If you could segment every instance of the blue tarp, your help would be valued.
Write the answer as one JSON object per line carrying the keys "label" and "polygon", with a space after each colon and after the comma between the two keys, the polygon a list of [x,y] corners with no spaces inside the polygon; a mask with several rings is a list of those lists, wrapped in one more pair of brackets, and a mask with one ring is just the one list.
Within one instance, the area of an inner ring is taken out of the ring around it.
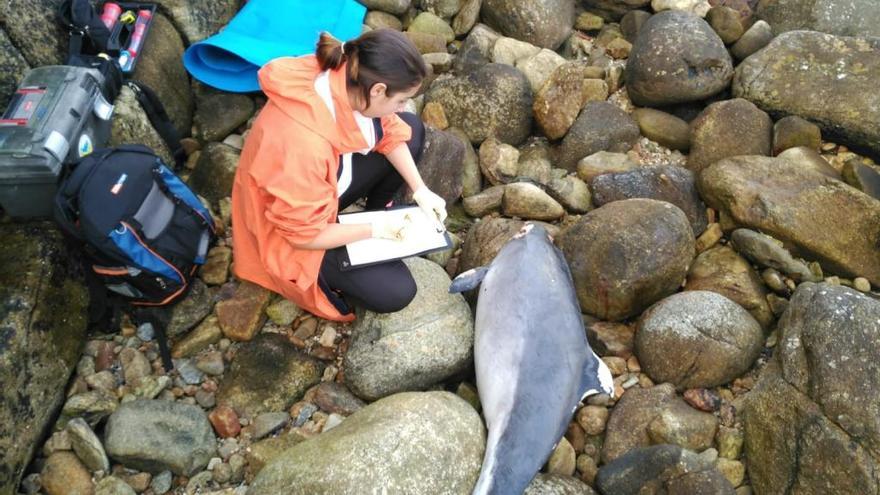
{"label": "blue tarp", "polygon": [[190,46],[184,53],[184,65],[195,78],[208,85],[230,92],[245,92],[258,91],[257,71],[267,62],[280,56],[296,56],[313,53],[321,31],[328,31],[340,40],[354,39],[360,35],[366,8],[354,0],[249,0],[235,17],[218,34]]}

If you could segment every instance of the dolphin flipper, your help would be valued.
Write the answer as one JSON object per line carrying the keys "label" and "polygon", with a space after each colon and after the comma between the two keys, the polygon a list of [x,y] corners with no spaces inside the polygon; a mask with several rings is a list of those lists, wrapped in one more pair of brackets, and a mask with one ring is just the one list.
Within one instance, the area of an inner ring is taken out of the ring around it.
{"label": "dolphin flipper", "polygon": [[613,397],[614,393],[614,386],[612,376],[607,366],[595,353],[591,351],[591,355],[584,367],[581,379],[580,391],[582,400],[591,395],[603,393]]}
{"label": "dolphin flipper", "polygon": [[448,293],[457,293],[471,290],[477,287],[482,281],[489,269],[490,268],[484,266],[475,268],[462,273],[455,278],[449,288]]}

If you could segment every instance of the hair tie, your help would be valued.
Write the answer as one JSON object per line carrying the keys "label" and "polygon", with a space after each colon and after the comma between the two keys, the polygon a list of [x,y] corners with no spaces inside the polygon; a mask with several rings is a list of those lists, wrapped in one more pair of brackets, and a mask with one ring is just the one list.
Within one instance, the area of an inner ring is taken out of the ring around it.
{"label": "hair tie", "polygon": [[342,42],[341,45],[341,54],[344,55],[345,55],[345,42]]}

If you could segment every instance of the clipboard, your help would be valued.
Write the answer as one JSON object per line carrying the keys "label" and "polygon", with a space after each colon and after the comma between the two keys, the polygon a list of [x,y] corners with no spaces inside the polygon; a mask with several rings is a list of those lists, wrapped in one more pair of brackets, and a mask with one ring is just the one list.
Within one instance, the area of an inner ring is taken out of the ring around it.
{"label": "clipboard", "polygon": [[345,271],[414,256],[418,256],[453,248],[452,240],[447,231],[438,232],[422,210],[417,206],[400,206],[384,210],[379,210],[342,214],[338,215],[338,223],[343,224],[369,223],[376,217],[392,215],[403,217],[408,214],[412,220],[412,230],[404,241],[371,238],[348,244],[340,257],[340,270]]}

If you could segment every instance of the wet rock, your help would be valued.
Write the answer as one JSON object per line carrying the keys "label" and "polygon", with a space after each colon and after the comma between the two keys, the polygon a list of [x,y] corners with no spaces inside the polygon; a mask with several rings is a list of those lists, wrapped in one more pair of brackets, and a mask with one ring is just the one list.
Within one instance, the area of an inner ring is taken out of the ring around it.
{"label": "wet rock", "polygon": [[870,0],[846,0],[841,2],[828,0],[791,0],[784,2],[775,2],[764,0],[759,2],[755,13],[757,17],[769,23],[776,34],[796,30],[807,30],[846,36],[880,36],[880,14],[875,3]]}
{"label": "wet rock", "polygon": [[434,82],[426,95],[426,103],[436,101],[442,106],[450,124],[463,130],[474,144],[478,144],[492,135],[502,142],[513,145],[520,143],[527,137],[531,129],[533,97],[528,79],[519,71],[512,67],[501,64],[489,64],[464,76],[440,79]]}
{"label": "wet rock", "polygon": [[649,305],[674,292],[683,280],[694,254],[693,233],[684,213],[672,204],[649,199],[629,199],[610,203],[586,214],[563,234],[560,244],[570,266],[578,299],[584,311],[605,320],[616,321],[638,314]]}
{"label": "wet rock", "polygon": [[728,382],[744,373],[758,356],[763,346],[763,333],[760,324],[742,307],[718,293],[706,291],[686,291],[669,297],[651,307],[641,316],[636,333],[635,350],[644,371],[656,382],[671,382],[680,389],[718,386]]}
{"label": "wet rock", "polygon": [[518,60],[514,65],[524,73],[530,82],[533,93],[537,93],[542,87],[554,70],[561,65],[566,63],[566,59],[551,50],[543,49],[533,56]]}
{"label": "wet rock", "polygon": [[473,28],[465,39],[456,57],[453,68],[454,71],[459,74],[466,74],[478,69],[491,62],[494,45],[501,36],[496,32],[487,26],[478,23]]}
{"label": "wet rock", "polygon": [[399,18],[389,13],[376,10],[367,12],[363,23],[373,29],[379,29],[386,28],[401,31],[403,30],[402,24]]}
{"label": "wet rock", "polygon": [[[845,142],[866,147],[880,153],[880,129],[870,123],[880,120],[880,105],[876,93],[868,90],[874,83],[873,75],[880,71],[880,39],[874,38],[863,39],[839,37],[814,32],[796,31],[781,34],[759,53],[738,65],[732,88],[735,96],[747,99],[773,115],[797,115],[815,123],[822,128],[823,134],[837,138]],[[817,98],[806,98],[802,95],[822,95]]]}
{"label": "wet rock", "polygon": [[654,15],[643,24],[634,43],[627,67],[627,90],[633,103],[640,106],[656,106],[702,100],[718,93],[727,87],[733,75],[732,60],[720,38],[704,20],[694,14],[678,11],[665,11]]}
{"label": "wet rock", "polygon": [[660,12],[669,10],[676,11],[680,11],[694,14],[700,17],[705,17],[710,8],[709,2],[706,0],[652,0],[651,4],[652,8],[656,12]]}
{"label": "wet rock", "polygon": [[721,399],[716,393],[711,390],[703,388],[687,389],[683,394],[683,398],[689,405],[698,410],[706,412],[713,412],[718,410],[721,406]]}
{"label": "wet rock", "polygon": [[714,466],[712,462],[699,455],[672,445],[658,445],[656,446],[636,449],[601,468],[596,478],[596,484],[601,493],[611,493],[623,495],[634,495],[647,492],[657,492],[673,494],[701,494],[734,495],[734,488]]}
{"label": "wet rock", "polygon": [[608,86],[603,80],[590,78],[591,69],[586,61],[573,61],[562,64],[553,71],[543,86],[537,90],[533,108],[536,122],[544,134],[550,139],[558,139],[563,137],[571,127],[578,115],[587,103],[593,101],[604,101],[608,95]]}
{"label": "wet rock", "polygon": [[169,19],[158,11],[150,27],[150,48],[139,55],[136,69],[132,78],[145,84],[155,91],[176,128],[187,134],[193,123],[194,99],[188,73],[181,62],[185,46],[180,34]]}
{"label": "wet rock", "polygon": [[95,489],[95,495],[136,495],[136,491],[123,480],[114,476],[108,476],[96,484]]}
{"label": "wet rock", "polygon": [[[717,421],[713,415],[695,410],[676,396],[674,386],[668,383],[645,389],[634,387],[626,391],[612,411],[606,427],[605,440],[602,450],[602,461],[607,464],[634,448],[645,447],[653,444],[649,431],[652,423],[657,420],[659,426],[666,425],[662,436],[683,438],[688,446],[710,447],[717,427]],[[686,419],[676,423],[673,418]],[[658,433],[663,429],[657,427]]]}
{"label": "wet rock", "polygon": [[48,495],[92,495],[94,491],[94,486],[89,472],[72,452],[58,452],[53,454],[47,459],[40,476],[42,487]]}
{"label": "wet rock", "polygon": [[174,159],[169,148],[162,139],[159,133],[152,126],[145,111],[140,105],[133,91],[127,86],[123,86],[114,104],[114,111],[111,123],[110,136],[106,146],[116,146],[128,143],[137,143],[142,144],[150,148],[167,164],[175,164]]}
{"label": "wet rock", "polygon": [[462,170],[466,143],[452,133],[428,127],[426,131],[422,154],[418,163],[418,169],[426,185],[434,192],[442,197],[450,205],[457,201],[462,193]]}
{"label": "wet rock", "polygon": [[518,171],[519,157],[519,151],[512,146],[500,142],[491,136],[483,142],[479,149],[480,168],[484,176],[491,184],[496,185],[505,184],[512,181],[516,176]]}
{"label": "wet rock", "polygon": [[801,261],[794,259],[791,255],[783,246],[781,242],[769,236],[746,229],[736,229],[731,236],[731,240],[737,250],[757,263],[780,271],[799,281],[819,281],[821,277],[811,272],[808,266]]}
{"label": "wet rock", "polygon": [[598,354],[605,356],[617,356],[625,359],[632,356],[634,329],[630,326],[621,323],[603,322],[595,322],[587,325],[587,336],[591,346]]}
{"label": "wet rock", "polygon": [[481,16],[487,24],[494,27],[507,36],[523,40],[538,46],[555,50],[568,36],[574,23],[574,5],[571,1],[559,0],[483,0]]}
{"label": "wet rock", "polygon": [[317,387],[314,399],[316,404],[323,410],[330,413],[336,413],[347,416],[352,414],[365,406],[365,403],[351,393],[344,385],[334,382],[324,382]]}
{"label": "wet rock", "polygon": [[[331,430],[311,440],[292,447],[270,462],[255,478],[249,490],[252,495],[285,493],[302,494],[369,493],[373,491],[413,492],[446,490],[457,493],[471,490],[480,470],[485,440],[482,423],[477,413],[465,401],[448,392],[399,393],[378,401],[362,409]],[[422,447],[426,442],[432,446],[427,450]]]}
{"label": "wet rock", "polygon": [[464,243],[458,269],[459,274],[470,269],[487,265],[492,261],[506,242],[524,226],[524,221],[504,218],[490,218],[476,224],[470,229]]}
{"label": "wet rock", "polygon": [[214,303],[213,298],[215,293],[215,289],[208,288],[200,279],[193,279],[188,295],[172,307],[171,312],[171,318],[167,325],[166,330],[167,335],[171,337],[175,337],[185,333],[199,323],[210,314],[213,309]]}
{"label": "wet rock", "polygon": [[469,307],[460,294],[448,294],[449,277],[440,266],[421,258],[410,258],[405,261],[415,279],[418,289],[415,299],[401,311],[384,314],[367,312],[359,317],[352,330],[352,339],[344,359],[346,382],[352,392],[364,399],[373,400],[401,391],[423,389],[461,372],[471,363],[473,348],[473,323]]}
{"label": "wet rock", "polygon": [[762,20],[759,20],[747,29],[743,34],[730,48],[731,54],[738,60],[743,60],[769,44],[774,37],[772,29],[768,23]]}
{"label": "wet rock", "polygon": [[521,182],[509,184],[505,187],[502,203],[502,211],[507,216],[525,219],[551,221],[559,218],[566,212],[561,205],[539,187],[530,183]]}
{"label": "wet rock", "polygon": [[504,194],[504,190],[505,186],[494,186],[488,188],[481,193],[468,197],[463,200],[463,206],[468,215],[478,218],[488,214],[494,211],[499,211],[501,207]]}
{"label": "wet rock", "polygon": [[615,201],[634,198],[646,198],[669,202],[680,208],[687,216],[694,234],[698,236],[706,229],[708,222],[705,207],[696,189],[694,174],[688,170],[677,166],[641,167],[627,172],[606,174],[594,178],[591,183],[594,203],[599,206]]}
{"label": "wet rock", "polygon": [[873,336],[880,328],[880,303],[846,287],[806,283],[800,285],[778,327],[780,334],[778,357],[763,371],[757,386],[750,394],[745,409],[745,443],[751,478],[756,490],[771,492],[793,481],[807,493],[820,493],[828,484],[847,493],[859,493],[876,489],[878,481],[871,475],[878,465],[874,454],[880,444],[880,436],[872,418],[877,414],[878,400],[870,394],[853,394],[854,390],[870,389],[879,377],[869,364],[871,355],[877,351],[877,344]]}
{"label": "wet rock", "polygon": [[596,13],[608,20],[612,20],[616,21],[621,19],[627,13],[636,9],[650,6],[651,0],[628,0],[624,1],[616,0],[583,0],[583,5],[591,11]]}
{"label": "wet rock", "polygon": [[161,0],[157,2],[168,12],[174,24],[183,36],[187,45],[200,41],[214,34],[227,24],[237,12],[239,5],[235,0]]}
{"label": "wet rock", "polygon": [[462,36],[470,32],[478,20],[482,2],[479,0],[463,0],[461,8],[453,20],[452,26],[456,36]]}
{"label": "wet rock", "polygon": [[242,94],[231,94],[200,85],[198,85],[195,116],[193,120],[202,140],[209,142],[221,141],[254,115],[255,108],[254,102],[249,96]]}
{"label": "wet rock", "polygon": [[13,44],[4,30],[0,28],[0,75],[0,104],[3,104],[4,108],[26,73],[30,68],[30,66],[22,54]]}
{"label": "wet rock", "polygon": [[601,435],[605,430],[610,411],[605,406],[599,406],[587,405],[579,410],[576,415],[576,419],[579,426],[581,426],[587,435]]}
{"label": "wet rock", "polygon": [[195,170],[191,176],[189,182],[194,191],[211,202],[216,202],[226,197],[231,196],[234,177],[239,161],[240,151],[230,146],[220,143],[208,143],[202,151]]}
{"label": "wet rock", "polygon": [[789,161],[796,164],[801,167],[812,170],[828,177],[835,179],[842,180],[840,172],[833,167],[815,150],[801,146],[797,147],[791,148],[781,152],[778,157]]}
{"label": "wet rock", "polygon": [[11,0],[0,5],[0,17],[3,21],[4,38],[8,37],[10,45],[14,47],[31,67],[63,64],[63,57],[67,52],[67,41],[69,36],[55,16],[45,14],[55,12],[58,8],[57,4],[50,0]]}
{"label": "wet rock", "polygon": [[263,467],[289,449],[306,440],[306,438],[292,431],[291,432],[262,440],[251,445],[247,452],[247,469],[249,476],[253,477],[262,470]]}
{"label": "wet rock", "polygon": [[710,104],[692,123],[691,148],[687,164],[688,168],[698,173],[706,167],[724,158],[740,155],[770,155],[771,150],[773,122],[767,114],[747,100],[739,98]]}
{"label": "wet rock", "polygon": [[765,330],[769,328],[773,321],[774,317],[766,298],[767,292],[762,282],[761,278],[751,266],[749,262],[728,246],[718,246],[703,252],[695,259],[688,273],[686,286],[686,290],[700,290],[716,292],[728,298],[737,303],[749,312],[761,325]]}
{"label": "wet rock", "polygon": [[226,246],[218,246],[209,250],[206,262],[199,270],[199,276],[206,284],[213,285],[221,285],[227,282],[229,267],[232,261],[232,249]]}
{"label": "wet rock", "polygon": [[279,298],[279,299],[267,307],[266,312],[269,319],[274,323],[281,326],[290,326],[303,312],[303,310],[290,300],[283,298]]}
{"label": "wet rock", "polygon": [[671,114],[650,108],[638,108],[631,115],[636,121],[642,135],[670,149],[682,151],[687,151],[690,146],[690,128],[687,122]]}
{"label": "wet rock", "polygon": [[89,470],[94,471],[100,470],[105,472],[109,472],[110,464],[102,444],[90,427],[82,418],[75,418],[68,423],[66,428],[69,434],[72,447],[77,456]]}
{"label": "wet rock", "polygon": [[410,24],[407,31],[430,34],[442,37],[446,43],[452,42],[455,38],[455,34],[450,25],[434,14],[429,12],[421,12]]}
{"label": "wet rock", "polygon": [[54,420],[56,411],[65,400],[65,387],[79,359],[86,340],[88,298],[86,289],[78,278],[74,278],[77,269],[68,256],[59,232],[46,223],[32,222],[28,224],[8,224],[0,226],[0,306],[0,356],[0,383],[4,384],[0,397],[0,479],[0,492],[15,492],[26,467],[38,447],[37,443]]}
{"label": "wet rock", "polygon": [[461,195],[463,199],[481,192],[482,180],[478,155],[466,134],[458,128],[449,128],[448,132],[459,138],[463,145],[464,154],[462,159],[461,178]]}
{"label": "wet rock", "polygon": [[880,199],[880,172],[854,159],[850,159],[845,163],[841,172],[843,179],[846,183],[876,199]]}
{"label": "wet rock", "polygon": [[547,472],[551,474],[570,476],[574,474],[575,468],[576,453],[574,449],[567,439],[562,437],[547,462]]}
{"label": "wet rock", "polygon": [[621,18],[620,23],[621,31],[627,41],[634,43],[639,31],[644,23],[653,14],[642,10],[632,10],[628,12]]}
{"label": "wet rock", "polygon": [[237,413],[230,407],[222,405],[213,409],[208,416],[213,428],[221,438],[232,438],[237,436],[241,429],[241,425]]}
{"label": "wet rock", "polygon": [[706,17],[706,20],[719,36],[724,43],[729,45],[737,41],[744,34],[744,28],[739,13],[735,10],[729,7],[723,6],[717,6],[710,9]]}
{"label": "wet rock", "polygon": [[206,466],[209,459],[216,454],[216,442],[209,422],[202,408],[174,402],[158,400],[136,400],[122,404],[108,420],[105,426],[105,447],[109,456],[115,461],[132,468],[156,473],[167,468],[176,474],[190,476]]}
{"label": "wet rock", "polygon": [[628,151],[637,140],[640,135],[638,126],[630,116],[613,104],[606,102],[589,102],[583,109],[562,141],[558,151],[558,166],[574,171],[578,161],[599,151],[622,152]]}
{"label": "wet rock", "polygon": [[821,131],[818,126],[798,116],[787,116],[779,120],[774,124],[773,131],[773,145],[772,154],[775,156],[788,149],[802,146],[813,150],[818,151],[821,145]]}
{"label": "wet rock", "polygon": [[567,210],[572,213],[582,214],[592,209],[592,200],[589,188],[585,182],[574,176],[567,176],[560,179],[553,179],[549,181],[547,192],[551,197],[557,201]]}
{"label": "wet rock", "polygon": [[493,46],[491,54],[492,62],[514,66],[518,60],[526,59],[538,54],[541,50],[541,48],[530,43],[518,39],[506,37],[499,37]]}
{"label": "wet rock", "polygon": [[443,36],[429,33],[407,31],[405,34],[416,47],[420,54],[437,53],[444,52],[446,49],[446,43]]}
{"label": "wet rock", "polygon": [[210,345],[218,343],[221,339],[223,335],[216,317],[212,315],[203,320],[196,328],[173,346],[171,353],[173,358],[184,358],[193,356]]}
{"label": "wet rock", "polygon": [[781,240],[796,255],[819,261],[824,269],[846,276],[863,276],[873,283],[880,282],[880,252],[876,248],[880,240],[880,232],[875,227],[880,216],[880,202],[840,182],[812,171],[807,171],[785,160],[761,157],[736,157],[723,160],[704,170],[699,179],[698,188],[709,205],[733,219],[738,225],[759,230]]}
{"label": "wet rock", "polygon": [[254,428],[253,439],[260,439],[286,426],[290,419],[290,415],[286,412],[269,412],[258,415],[253,424]]}
{"label": "wet rock", "polygon": [[233,297],[218,303],[215,308],[219,324],[225,336],[233,340],[242,341],[250,341],[261,328],[266,318],[265,310],[269,303],[272,296],[271,292],[260,286],[243,280],[237,288]]}
{"label": "wet rock", "polygon": [[578,162],[577,169],[578,177],[588,183],[592,182],[594,178],[604,174],[627,172],[638,167],[638,164],[629,157],[629,155],[622,153],[612,153],[605,151],[600,151],[582,159]]}
{"label": "wet rock", "polygon": [[239,349],[217,393],[217,404],[230,406],[243,416],[251,417],[264,412],[285,410],[302,397],[306,390],[319,382],[324,367],[316,360],[305,355],[280,334],[259,334],[253,341]]}
{"label": "wet rock", "polygon": [[96,424],[116,410],[118,403],[115,393],[111,391],[102,390],[98,389],[74,395],[68,398],[62,409],[62,414],[69,418],[81,416],[90,424]]}

